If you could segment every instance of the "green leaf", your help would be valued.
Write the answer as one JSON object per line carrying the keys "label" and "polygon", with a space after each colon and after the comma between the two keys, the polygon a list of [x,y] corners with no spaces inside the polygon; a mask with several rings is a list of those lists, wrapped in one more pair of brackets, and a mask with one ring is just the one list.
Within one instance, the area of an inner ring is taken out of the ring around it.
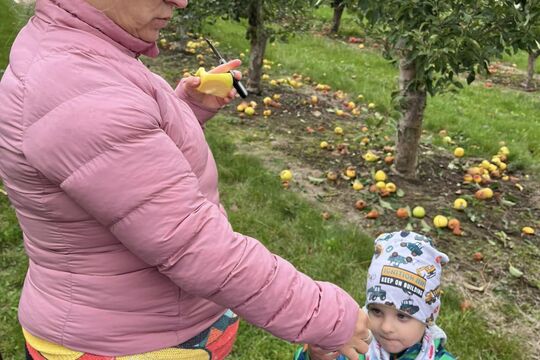
{"label": "green leaf", "polygon": [[514,278],[519,278],[523,276],[523,272],[511,265],[509,265],[509,269],[508,270],[511,276],[516,277]]}
{"label": "green leaf", "polygon": [[424,221],[426,220],[421,220],[420,223],[422,232],[427,233],[431,231],[433,229]]}
{"label": "green leaf", "polygon": [[310,183],[317,185],[319,185],[325,181],[327,179],[322,178],[318,178],[310,176],[308,176],[308,179]]}
{"label": "green leaf", "polygon": [[385,201],[381,199],[379,199],[379,203],[381,207],[389,210],[394,211],[394,209],[390,203]]}

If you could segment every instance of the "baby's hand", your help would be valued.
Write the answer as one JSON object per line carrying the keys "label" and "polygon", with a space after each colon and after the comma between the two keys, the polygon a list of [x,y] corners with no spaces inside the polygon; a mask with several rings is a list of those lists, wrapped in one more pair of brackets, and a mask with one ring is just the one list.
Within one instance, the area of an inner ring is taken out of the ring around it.
{"label": "baby's hand", "polygon": [[309,354],[310,360],[331,360],[335,359],[339,356],[339,352],[335,351],[333,352],[329,352],[316,346],[312,346],[310,345],[307,350]]}

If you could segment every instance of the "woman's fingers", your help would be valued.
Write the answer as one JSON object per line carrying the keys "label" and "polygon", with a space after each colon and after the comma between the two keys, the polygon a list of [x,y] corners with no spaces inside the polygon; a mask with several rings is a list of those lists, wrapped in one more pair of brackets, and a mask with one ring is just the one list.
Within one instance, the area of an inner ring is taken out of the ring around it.
{"label": "woman's fingers", "polygon": [[357,351],[352,347],[341,348],[341,354],[343,354],[347,359],[352,360],[358,360],[359,355]]}
{"label": "woman's fingers", "polygon": [[354,348],[358,353],[360,353],[364,354],[368,352],[369,348],[369,344],[365,342],[362,340],[355,341]]}
{"label": "woman's fingers", "polygon": [[199,86],[200,84],[200,78],[195,76],[191,76],[184,78],[183,82],[185,83],[183,84],[191,88],[195,88]]}
{"label": "woman's fingers", "polygon": [[237,59],[235,59],[223,64],[222,64],[209,71],[211,73],[224,73],[233,70],[237,68],[242,64],[241,60]]}

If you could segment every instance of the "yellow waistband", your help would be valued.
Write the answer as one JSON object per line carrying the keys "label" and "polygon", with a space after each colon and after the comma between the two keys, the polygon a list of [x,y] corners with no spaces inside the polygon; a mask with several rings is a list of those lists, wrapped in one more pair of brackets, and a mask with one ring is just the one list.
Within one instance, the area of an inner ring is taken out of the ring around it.
{"label": "yellow waistband", "polygon": [[[205,350],[199,349],[186,349],[169,348],[141,354],[138,354],[125,356],[115,357],[116,360],[209,360],[209,355]],[[22,329],[23,334],[26,341],[32,348],[39,352],[42,356],[48,360],[76,360],[85,354],[84,353],[68,349],[62,346],[39,338]]]}

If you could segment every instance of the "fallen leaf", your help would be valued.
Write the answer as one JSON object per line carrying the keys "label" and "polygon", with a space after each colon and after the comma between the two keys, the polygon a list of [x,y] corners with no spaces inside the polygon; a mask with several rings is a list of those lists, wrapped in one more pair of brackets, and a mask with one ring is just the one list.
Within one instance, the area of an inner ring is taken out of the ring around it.
{"label": "fallen leaf", "polygon": [[426,232],[426,233],[431,231],[433,229],[424,221],[426,220],[421,220],[421,223],[420,221],[422,232]]}
{"label": "fallen leaf", "polygon": [[327,179],[323,178],[318,178],[310,176],[308,176],[308,178],[309,182],[313,184],[318,185],[322,183]]}
{"label": "fallen leaf", "polygon": [[464,287],[470,290],[472,290],[482,292],[484,291],[487,285],[488,284],[485,284],[479,287],[468,283],[464,281],[463,284]]}
{"label": "fallen leaf", "polygon": [[523,276],[523,272],[511,265],[510,264],[508,270],[510,274],[510,275],[516,278],[519,278]]}
{"label": "fallen leaf", "polygon": [[394,211],[394,209],[390,203],[385,201],[381,199],[379,199],[379,202],[380,206],[384,208],[389,210]]}

